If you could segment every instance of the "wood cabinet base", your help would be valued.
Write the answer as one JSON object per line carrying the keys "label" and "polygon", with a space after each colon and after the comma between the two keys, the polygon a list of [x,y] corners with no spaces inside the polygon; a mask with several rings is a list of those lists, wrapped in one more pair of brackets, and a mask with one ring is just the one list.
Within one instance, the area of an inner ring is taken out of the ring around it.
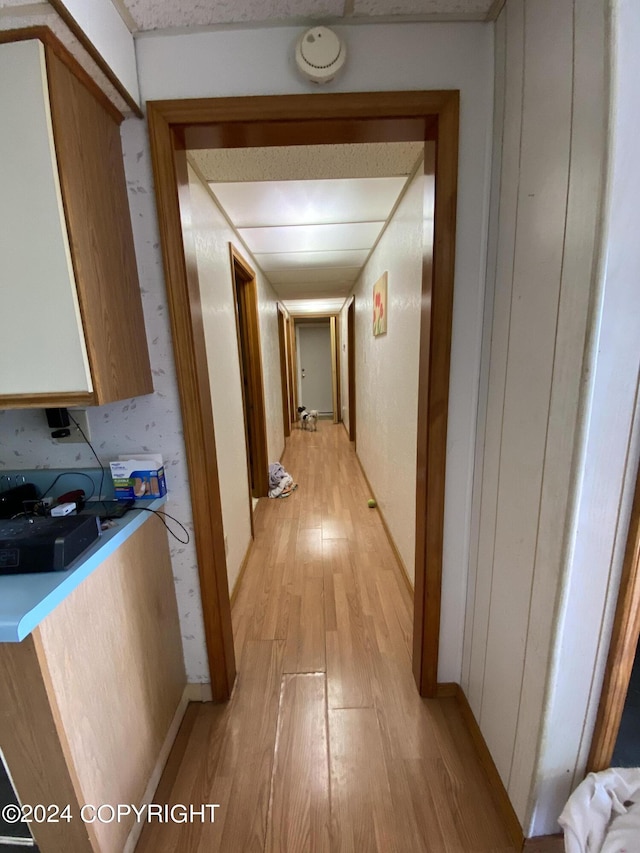
{"label": "wood cabinet base", "polygon": [[71,808],[72,820],[31,825],[41,853],[121,853],[133,826],[133,817],[118,822],[85,824],[79,815],[82,805],[141,804],[180,703],[186,682],[174,588],[166,536],[158,530],[156,519],[149,519],[79,587],[23,643],[0,644],[0,744],[22,803]]}

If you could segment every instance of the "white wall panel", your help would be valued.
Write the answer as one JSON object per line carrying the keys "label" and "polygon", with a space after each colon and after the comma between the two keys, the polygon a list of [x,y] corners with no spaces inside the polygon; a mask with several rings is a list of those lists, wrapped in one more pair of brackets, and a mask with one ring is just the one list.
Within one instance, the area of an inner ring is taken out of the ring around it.
{"label": "white wall panel", "polygon": [[[410,580],[414,579],[418,369],[423,239],[423,175],[420,169],[407,191],[355,287],[356,309],[356,330],[357,452],[390,530]],[[374,338],[372,330],[373,285],[386,270],[388,274],[388,327],[385,335]]]}
{"label": "white wall panel", "polygon": [[237,243],[237,237],[197,174],[189,166],[189,179],[191,202],[191,233],[195,244],[203,321],[212,401],[224,532],[227,542],[227,569],[230,593],[234,585],[251,539],[251,524],[244,419],[235,313],[235,300],[229,253],[229,242]]}
{"label": "white wall panel", "polygon": [[490,238],[497,241],[494,280],[488,285],[487,294],[493,297],[487,308],[493,313],[486,316],[484,340],[490,342],[488,376],[488,399],[486,403],[486,426],[482,464],[476,459],[476,466],[482,465],[482,480],[476,480],[476,490],[480,495],[477,509],[480,515],[473,624],[473,640],[470,651],[469,700],[476,716],[480,719],[484,686],[485,661],[492,587],[502,431],[503,404],[505,392],[508,342],[510,329],[515,236],[522,121],[522,100],[524,41],[524,0],[513,0],[501,16],[499,34],[504,40],[504,66],[496,65],[498,77],[504,90],[504,111],[495,118],[504,118],[504,124],[496,127],[495,136],[501,140],[501,168],[500,181],[494,184],[494,193],[499,197],[499,207],[494,216],[494,230]]}
{"label": "white wall panel", "polygon": [[486,739],[504,783],[509,783],[520,697],[536,544],[543,464],[545,455],[562,260],[568,178],[572,72],[572,0],[540,0],[525,5],[525,41],[522,137],[506,384],[501,428],[502,434],[491,597],[482,707],[480,721]]}
{"label": "white wall panel", "polygon": [[[494,177],[485,321],[474,504],[475,558],[468,576],[464,685],[494,760],[527,835],[533,831],[537,795],[545,790],[549,800],[534,830],[540,834],[558,831],[555,821],[573,779],[586,705],[571,709],[577,727],[572,741],[561,721],[570,713],[568,693],[557,708],[557,729],[542,724],[553,696],[549,666],[563,637],[555,608],[568,571],[569,533],[580,468],[578,425],[588,403],[584,353],[599,319],[593,310],[596,288],[606,121],[604,0],[576,4],[570,0],[508,0],[497,23],[495,132],[502,137],[502,152],[494,154]],[[579,676],[571,683],[591,683],[594,654],[567,663]],[[504,92],[504,112],[498,106]]]}

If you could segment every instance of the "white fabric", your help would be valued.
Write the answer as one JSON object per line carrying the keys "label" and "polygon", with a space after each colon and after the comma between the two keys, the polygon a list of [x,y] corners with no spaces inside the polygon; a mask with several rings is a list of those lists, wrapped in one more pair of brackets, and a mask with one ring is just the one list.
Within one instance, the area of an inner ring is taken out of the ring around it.
{"label": "white fabric", "polygon": [[570,797],[559,819],[559,824],[564,828],[566,853],[640,853],[640,768],[615,768],[588,775]]}

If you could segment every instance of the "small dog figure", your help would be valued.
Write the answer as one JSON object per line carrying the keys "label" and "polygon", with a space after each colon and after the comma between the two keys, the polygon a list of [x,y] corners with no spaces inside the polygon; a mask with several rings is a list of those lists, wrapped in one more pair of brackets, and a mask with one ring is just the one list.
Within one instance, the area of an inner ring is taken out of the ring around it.
{"label": "small dog figure", "polygon": [[298,411],[301,429],[305,429],[311,431],[317,431],[318,410],[307,410],[305,406],[299,406]]}

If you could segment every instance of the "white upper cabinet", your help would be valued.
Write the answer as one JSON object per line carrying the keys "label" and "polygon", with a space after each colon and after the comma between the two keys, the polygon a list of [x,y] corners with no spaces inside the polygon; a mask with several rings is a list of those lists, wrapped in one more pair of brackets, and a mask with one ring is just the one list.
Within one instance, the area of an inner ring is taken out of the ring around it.
{"label": "white upper cabinet", "polygon": [[0,301],[0,407],[40,407],[78,404],[97,405],[153,391],[131,226],[119,129],[122,116],[48,29],[40,28],[35,37],[0,43]]}

